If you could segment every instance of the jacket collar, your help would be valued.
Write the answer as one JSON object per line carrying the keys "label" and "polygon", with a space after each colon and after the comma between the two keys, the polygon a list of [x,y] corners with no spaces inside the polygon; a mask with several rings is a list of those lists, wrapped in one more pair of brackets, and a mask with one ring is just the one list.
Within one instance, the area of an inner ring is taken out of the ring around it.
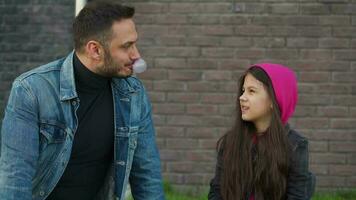
{"label": "jacket collar", "polygon": [[[64,60],[61,64],[60,77],[60,100],[63,101],[70,100],[78,97],[77,91],[76,91],[74,74],[73,65],[73,61],[74,49]],[[124,95],[128,95],[128,94],[137,92],[140,88],[139,80],[135,82],[136,78],[131,76],[130,77],[124,78],[113,78],[112,80],[112,84],[118,92]]]}

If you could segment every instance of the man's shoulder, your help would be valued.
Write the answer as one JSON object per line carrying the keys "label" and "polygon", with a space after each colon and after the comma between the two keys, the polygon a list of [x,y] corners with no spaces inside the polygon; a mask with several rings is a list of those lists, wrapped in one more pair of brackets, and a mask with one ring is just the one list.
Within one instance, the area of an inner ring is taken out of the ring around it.
{"label": "man's shoulder", "polygon": [[61,69],[61,67],[65,59],[66,58],[62,58],[51,62],[37,67],[25,72],[18,76],[15,80],[15,82],[17,81],[21,82],[25,80],[30,81],[36,80],[37,78],[42,77],[50,76],[50,74],[55,73],[59,73]]}

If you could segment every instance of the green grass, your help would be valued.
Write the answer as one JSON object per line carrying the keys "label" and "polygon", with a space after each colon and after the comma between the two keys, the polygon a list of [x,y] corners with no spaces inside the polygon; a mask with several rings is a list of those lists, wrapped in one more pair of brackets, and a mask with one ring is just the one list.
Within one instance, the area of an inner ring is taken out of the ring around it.
{"label": "green grass", "polygon": [[[318,192],[314,194],[312,200],[356,200],[356,190],[337,190],[339,191],[329,192]],[[170,185],[166,183],[164,185],[166,200],[207,200],[207,194],[203,194],[198,196],[193,196],[185,194],[180,193],[174,190],[171,185]],[[133,200],[132,196],[129,200]]]}

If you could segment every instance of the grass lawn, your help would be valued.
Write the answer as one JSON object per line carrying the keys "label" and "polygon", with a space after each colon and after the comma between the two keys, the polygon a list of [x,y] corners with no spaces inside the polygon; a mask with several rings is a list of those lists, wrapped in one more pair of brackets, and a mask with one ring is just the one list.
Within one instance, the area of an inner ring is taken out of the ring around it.
{"label": "grass lawn", "polygon": [[[340,191],[330,192],[318,192],[313,196],[312,200],[356,200],[356,190],[338,190]],[[166,200],[207,200],[207,194],[203,194],[199,196],[191,196],[179,193],[173,190],[173,189],[168,183],[164,185]],[[132,198],[129,198],[129,200],[132,200]]]}

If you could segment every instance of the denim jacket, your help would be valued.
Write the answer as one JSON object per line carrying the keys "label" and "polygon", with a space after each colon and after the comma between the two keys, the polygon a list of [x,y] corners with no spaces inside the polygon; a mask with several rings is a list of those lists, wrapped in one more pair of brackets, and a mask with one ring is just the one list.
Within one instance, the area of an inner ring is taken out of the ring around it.
{"label": "denim jacket", "polygon": [[[306,138],[302,136],[294,130],[290,129],[288,124],[287,126],[288,134],[288,138],[291,145],[292,154],[291,157],[291,162],[287,179],[287,185],[285,197],[285,200],[310,200],[315,188],[315,176],[309,170],[308,142]],[[210,181],[210,189],[208,197],[209,200],[222,200],[220,192],[220,178],[223,168],[223,162],[222,158],[223,152],[219,150],[215,174],[214,178]],[[262,200],[265,198],[255,196],[254,200]],[[244,199],[248,200],[250,198],[249,195]]]}
{"label": "denim jacket", "polygon": [[[76,112],[80,103],[75,87],[75,83],[73,71],[73,51],[67,57],[50,63],[32,70],[21,75],[14,81],[6,109],[1,132],[0,177],[0,200],[44,200],[54,188],[62,175],[70,158],[74,135],[78,126]],[[155,142],[155,133],[152,120],[150,103],[142,83],[134,77],[126,78],[113,78],[111,84],[115,111],[114,116],[115,126],[114,157],[111,169],[108,173],[106,180],[98,195],[95,199],[106,200],[124,200],[127,183],[130,183],[132,193],[135,199],[142,200],[160,200],[164,199],[158,149]]]}

